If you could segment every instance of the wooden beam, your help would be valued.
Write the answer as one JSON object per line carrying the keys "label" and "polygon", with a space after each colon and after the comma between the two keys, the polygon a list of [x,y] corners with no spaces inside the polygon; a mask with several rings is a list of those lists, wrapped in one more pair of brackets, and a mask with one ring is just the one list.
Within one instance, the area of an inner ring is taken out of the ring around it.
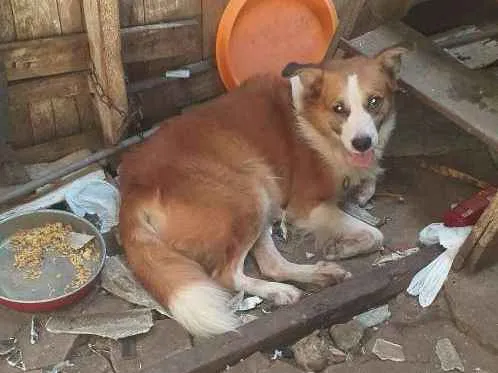
{"label": "wooden beam", "polygon": [[219,22],[226,6],[228,4],[228,0],[202,0],[202,23],[203,33],[202,31],[203,39],[203,58],[205,59],[214,57],[215,53],[216,36]]}
{"label": "wooden beam", "polygon": [[94,104],[98,112],[105,144],[116,144],[125,130],[125,118],[128,112],[128,104],[125,85],[123,65],[121,58],[121,42],[119,16],[119,6],[117,0],[83,0],[83,4],[85,23],[88,36],[90,54],[92,63],[89,82],[90,88],[94,93]]}
{"label": "wooden beam", "polygon": [[24,164],[48,162],[54,161],[81,149],[96,150],[102,146],[101,137],[96,130],[66,137],[62,137],[42,144],[15,150],[16,155],[18,160]]}
{"label": "wooden beam", "polygon": [[455,60],[424,36],[400,22],[394,22],[367,33],[351,41],[343,40],[343,47],[353,52],[373,56],[385,48],[403,45],[408,46],[415,46],[415,49],[403,57],[400,79],[405,86],[423,101],[441,113],[468,132],[494,147],[498,147],[498,88],[497,79],[491,74],[481,71],[470,70]]}
{"label": "wooden beam", "polygon": [[129,63],[153,60],[160,58],[167,58],[198,53],[201,48],[201,29],[199,23],[195,20],[181,21],[126,28],[122,30],[123,46],[123,59],[125,63]]}
{"label": "wooden beam", "polygon": [[66,98],[89,93],[87,75],[87,73],[81,72],[70,73],[42,79],[22,81],[14,83],[9,86],[9,101],[11,105],[24,104],[29,102],[36,101],[46,98]]}
{"label": "wooden beam", "polygon": [[470,271],[474,272],[485,265],[493,265],[498,259],[498,195],[496,195],[492,202],[481,216],[475,225],[470,235],[460,249],[453,263],[453,269],[457,271],[461,270],[467,265]]}
{"label": "wooden beam", "polygon": [[372,307],[384,303],[406,289],[414,274],[433,260],[437,253],[435,249],[425,249],[419,253],[399,261],[388,264],[335,286],[327,288],[303,299],[295,305],[283,307],[272,313],[243,326],[235,333],[229,333],[213,338],[198,346],[165,359],[160,363],[144,371],[144,373],[217,373],[224,370],[227,365],[232,365],[255,352],[273,348],[294,342],[316,329],[327,327],[335,323],[343,322]]}
{"label": "wooden beam", "polygon": [[9,81],[53,75],[84,70],[88,68],[88,40],[85,33],[67,36],[55,37],[34,40],[0,44],[0,59],[4,59],[7,69],[7,76]]}
{"label": "wooden beam", "polygon": [[[88,69],[89,60],[88,37],[84,32],[65,36],[18,42],[0,44],[0,59],[4,59],[7,70],[7,76],[9,81],[48,76],[71,72],[83,71]],[[144,61],[181,56],[198,56],[201,46],[201,29],[199,23],[194,20],[190,20],[162,24],[133,27],[121,30],[122,42],[123,60],[127,63],[135,61]]]}

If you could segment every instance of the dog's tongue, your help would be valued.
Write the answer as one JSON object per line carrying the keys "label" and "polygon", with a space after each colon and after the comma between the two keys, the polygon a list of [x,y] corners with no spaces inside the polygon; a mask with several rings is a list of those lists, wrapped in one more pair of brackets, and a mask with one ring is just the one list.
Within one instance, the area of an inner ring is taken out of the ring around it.
{"label": "dog's tongue", "polygon": [[372,163],[374,159],[374,153],[373,149],[371,149],[366,152],[362,153],[349,153],[349,158],[351,163],[355,166],[362,168],[368,168]]}

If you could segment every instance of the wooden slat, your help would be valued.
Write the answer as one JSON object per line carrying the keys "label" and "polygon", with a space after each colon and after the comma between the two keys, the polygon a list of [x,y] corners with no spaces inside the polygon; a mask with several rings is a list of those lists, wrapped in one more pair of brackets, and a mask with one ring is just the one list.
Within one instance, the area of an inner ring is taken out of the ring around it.
{"label": "wooden slat", "polygon": [[201,15],[201,0],[144,0],[145,18],[145,23],[148,24],[167,21],[191,18]]}
{"label": "wooden slat", "polygon": [[88,149],[95,150],[101,147],[102,145],[99,134],[95,131],[91,132],[87,132],[67,137],[60,138],[41,144],[16,150],[16,154],[20,162],[27,164],[32,163],[51,162],[77,151],[81,149]]}
{"label": "wooden slat", "polygon": [[492,75],[482,71],[473,71],[460,64],[437,47],[429,40],[417,32],[401,23],[397,22],[380,27],[351,41],[344,41],[344,47],[356,52],[371,56],[386,48],[401,45],[416,45],[415,50],[404,56],[402,66],[400,78],[403,83],[425,102],[440,112],[470,133],[478,137],[492,146],[498,147],[498,86],[496,78]]}
{"label": "wooden slat", "polygon": [[[83,0],[85,23],[89,41],[89,47],[95,80],[89,79],[92,84],[91,89],[98,94],[94,94],[94,104],[98,113],[105,144],[116,144],[126,129],[123,125],[124,117],[128,111],[128,104],[125,85],[123,65],[121,57],[121,37],[119,19],[119,8],[117,0]],[[106,102],[100,97],[99,89],[103,90],[102,94],[106,96]]]}
{"label": "wooden slat", "polygon": [[228,3],[228,0],[202,0],[202,15],[203,37],[203,58],[210,58],[214,56],[215,52],[216,36],[218,25],[222,15],[225,8]]}
{"label": "wooden slat", "polygon": [[10,104],[9,107],[10,132],[9,141],[14,147],[24,147],[34,144],[32,128],[30,120],[29,110],[28,103],[23,104]]}
{"label": "wooden slat", "polygon": [[213,338],[198,346],[167,358],[152,368],[142,371],[146,373],[217,373],[224,370],[227,365],[232,365],[255,352],[274,348],[291,343],[317,329],[327,327],[334,323],[342,322],[351,318],[355,315],[377,305],[382,304],[404,290],[416,272],[429,263],[436,255],[436,250],[428,249],[418,254],[376,269],[307,297],[294,305],[281,308],[252,322],[241,327],[237,333],[229,333]]}
{"label": "wooden slat", "polygon": [[122,27],[141,25],[145,25],[145,19],[144,0],[120,0],[120,23]]}
{"label": "wooden slat", "polygon": [[52,105],[51,104],[51,100],[42,100],[44,101],[33,102],[29,104],[30,115],[30,119],[32,127],[33,133],[34,143],[37,144],[45,142],[55,137],[55,125]]}
{"label": "wooden slat", "polygon": [[[134,85],[128,88],[139,96],[142,107],[145,122],[150,123],[155,123],[167,117],[180,113],[182,108],[191,104],[203,101],[218,95],[224,91],[223,85],[218,75],[217,71],[213,68],[205,72],[193,75],[190,79],[167,80],[161,85],[151,89],[137,90]],[[136,85],[142,84],[137,81]]]}
{"label": "wooden slat", "polygon": [[56,137],[63,137],[75,134],[79,132],[80,128],[79,117],[75,99],[73,98],[52,98],[52,104],[54,115],[55,129]]}
{"label": "wooden slat", "polygon": [[[4,59],[6,66],[9,81],[54,75],[70,72],[88,70],[89,58],[88,39],[86,34],[80,33],[61,37],[41,39],[29,41],[0,44],[0,59]],[[124,61],[140,61],[153,60],[176,57],[182,57],[188,61],[201,58],[201,34],[200,25],[195,21],[183,21],[156,25],[134,27],[122,30],[122,37]]]}
{"label": "wooden slat", "polygon": [[41,39],[22,42],[9,43],[0,45],[0,59],[4,60],[6,64],[9,81],[38,77],[60,74],[68,72],[81,71],[88,68],[88,43],[86,34],[76,34],[74,35]]}
{"label": "wooden slat", "polygon": [[81,0],[57,0],[59,12],[61,27],[62,34],[69,34],[83,32],[82,10],[81,5]]}
{"label": "wooden slat", "polygon": [[88,86],[87,73],[79,72],[81,73],[72,73],[61,75],[54,77],[23,81],[11,84],[9,87],[9,100],[10,104],[17,104],[26,103],[39,100],[45,98],[66,98],[78,95],[89,93]]}
{"label": "wooden slat", "polygon": [[96,114],[89,94],[83,94],[75,97],[78,112],[80,127],[80,131],[84,132],[96,129]]}
{"label": "wooden slat", "polygon": [[15,40],[16,33],[15,35],[14,19],[12,13],[12,9],[11,5],[10,0],[0,0],[0,42],[4,43],[5,42],[9,42]]}
{"label": "wooden slat", "polygon": [[52,36],[61,35],[61,26],[58,13],[57,0],[11,0],[17,38],[17,40],[27,40]]}
{"label": "wooden slat", "polygon": [[189,55],[198,54],[200,58],[201,42],[201,29],[199,23],[193,20],[182,21],[143,26],[138,26],[122,29],[123,45],[123,54],[125,63],[152,60],[159,58],[168,58],[180,55]]}

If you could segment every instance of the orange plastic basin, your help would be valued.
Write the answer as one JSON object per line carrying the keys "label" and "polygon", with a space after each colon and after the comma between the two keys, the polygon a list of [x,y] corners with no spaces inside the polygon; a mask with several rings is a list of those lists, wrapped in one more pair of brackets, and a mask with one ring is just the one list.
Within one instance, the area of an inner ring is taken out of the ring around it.
{"label": "orange plastic basin", "polygon": [[216,57],[218,69],[223,82],[227,89],[232,89],[254,74],[271,72],[279,74],[289,62],[308,63],[317,63],[323,59],[337,26],[337,15],[335,9],[329,0],[231,0],[225,10],[219,24],[216,43]]}

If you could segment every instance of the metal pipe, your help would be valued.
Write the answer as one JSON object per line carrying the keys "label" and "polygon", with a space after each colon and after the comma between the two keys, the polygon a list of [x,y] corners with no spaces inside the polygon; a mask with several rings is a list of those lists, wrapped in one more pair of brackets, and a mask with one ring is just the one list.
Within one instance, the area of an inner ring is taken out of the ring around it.
{"label": "metal pipe", "polygon": [[136,135],[126,139],[114,146],[94,153],[85,159],[71,164],[42,177],[31,181],[16,188],[12,191],[0,196],[0,205],[18,198],[29,194],[39,188],[69,174],[117,153],[131,146],[140,142],[154,133],[159,127],[153,127],[153,128],[145,132],[140,136]]}

